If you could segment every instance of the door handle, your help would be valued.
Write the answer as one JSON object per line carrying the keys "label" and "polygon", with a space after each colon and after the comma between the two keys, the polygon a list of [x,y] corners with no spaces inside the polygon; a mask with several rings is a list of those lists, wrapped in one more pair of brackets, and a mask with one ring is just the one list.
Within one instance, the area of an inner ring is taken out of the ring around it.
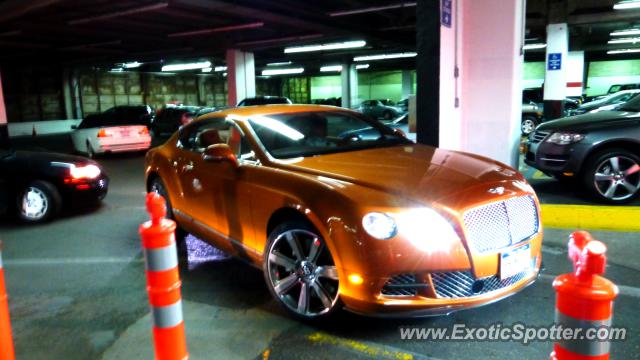
{"label": "door handle", "polygon": [[182,170],[184,172],[190,171],[193,170],[193,163],[191,163],[183,165]]}

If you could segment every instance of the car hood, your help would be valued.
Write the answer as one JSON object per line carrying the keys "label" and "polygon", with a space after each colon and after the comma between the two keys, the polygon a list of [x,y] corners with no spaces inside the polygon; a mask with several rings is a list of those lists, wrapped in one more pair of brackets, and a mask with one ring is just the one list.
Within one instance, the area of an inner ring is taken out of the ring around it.
{"label": "car hood", "polygon": [[536,130],[549,131],[561,130],[574,131],[584,131],[591,130],[603,127],[622,125],[623,124],[637,122],[640,120],[640,113],[634,112],[610,110],[611,111],[603,111],[568,117],[557,120],[549,121],[542,124],[537,127]]}
{"label": "car hood", "polygon": [[517,182],[525,186],[528,192],[529,188],[521,174],[504,164],[476,155],[439,149],[424,145],[414,144],[348,152],[310,157],[295,162],[279,165],[287,169],[317,176],[319,180],[326,178],[339,180],[402,196],[410,200],[428,203],[437,202],[461,192],[469,191],[472,198],[473,188],[483,188],[480,192],[484,194],[492,186],[503,182],[506,188],[511,186],[507,182]]}

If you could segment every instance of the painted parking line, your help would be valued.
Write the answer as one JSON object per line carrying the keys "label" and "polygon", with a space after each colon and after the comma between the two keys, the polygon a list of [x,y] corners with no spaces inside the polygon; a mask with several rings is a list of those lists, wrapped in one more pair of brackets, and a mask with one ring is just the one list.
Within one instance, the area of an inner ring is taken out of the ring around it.
{"label": "painted parking line", "polygon": [[423,360],[438,360],[438,359],[419,354],[408,352],[387,346],[382,346],[343,338],[331,335],[321,332],[316,332],[307,336],[307,339],[313,343],[330,345],[377,359],[410,360],[418,359]]}
{"label": "painted parking line", "polygon": [[567,229],[609,230],[614,231],[628,231],[633,232],[640,231],[640,207],[628,206],[601,206],[579,205],[549,204],[541,204],[541,212],[542,222],[545,227]]}
{"label": "painted parking line", "polygon": [[[619,294],[622,295],[636,298],[640,298],[640,288],[629,286],[616,284],[619,290]],[[545,274],[541,274],[540,273],[539,278],[544,281],[553,282],[553,281],[558,275]]]}
{"label": "painted parking line", "polygon": [[117,264],[140,263],[144,262],[144,258],[120,257],[90,257],[86,258],[35,258],[13,259],[6,259],[2,262],[8,267],[15,266],[49,266],[72,265],[90,265],[113,264]]}

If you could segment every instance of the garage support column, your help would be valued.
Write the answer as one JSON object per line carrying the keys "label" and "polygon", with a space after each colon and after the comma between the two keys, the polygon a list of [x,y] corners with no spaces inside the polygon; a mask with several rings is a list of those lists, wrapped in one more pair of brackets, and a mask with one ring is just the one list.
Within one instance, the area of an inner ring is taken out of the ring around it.
{"label": "garage support column", "polygon": [[9,137],[8,132],[7,119],[6,106],[4,100],[1,75],[0,71],[0,148],[9,148]]}
{"label": "garage support column", "polygon": [[72,87],[71,72],[67,69],[63,69],[62,82],[63,90],[64,106],[66,119],[73,119],[74,117],[73,105],[72,92]]}
{"label": "garage support column", "polygon": [[[524,0],[505,1],[501,0],[442,0],[441,19],[439,55],[439,106],[437,134],[440,147],[470,152],[485,156],[517,167],[521,116],[524,27],[525,11]],[[434,117],[433,113],[420,111],[420,103],[427,94],[421,91],[425,78],[418,72],[418,116]],[[433,74],[426,74],[426,82],[432,82]],[[420,123],[418,119],[418,139],[420,139]],[[422,20],[418,12],[418,24]],[[418,71],[422,62],[418,59]]]}
{"label": "garage support column", "polygon": [[402,70],[402,97],[403,99],[408,98],[410,94],[412,94],[413,85],[412,82],[412,75],[410,70]]}
{"label": "garage support column", "polygon": [[440,112],[439,104],[440,84],[440,0],[418,0],[416,10],[416,48],[418,54],[416,60],[417,88],[416,93],[416,139],[418,143],[439,146]]}
{"label": "garage support column", "polygon": [[566,96],[567,86],[568,41],[568,28],[567,23],[556,23],[547,25],[547,38],[544,92],[544,115],[547,120],[557,119],[563,116],[564,106],[564,101]]}
{"label": "garage support column", "polygon": [[347,108],[351,108],[355,107],[358,103],[358,92],[357,94],[358,86],[357,71],[354,64],[349,63],[345,63],[342,65],[341,78],[341,85],[342,95],[341,106]]}
{"label": "garage support column", "polygon": [[228,106],[236,106],[242,100],[248,97],[255,97],[255,70],[254,57],[253,53],[245,52],[235,49],[228,49],[226,52],[227,76],[228,86]]}

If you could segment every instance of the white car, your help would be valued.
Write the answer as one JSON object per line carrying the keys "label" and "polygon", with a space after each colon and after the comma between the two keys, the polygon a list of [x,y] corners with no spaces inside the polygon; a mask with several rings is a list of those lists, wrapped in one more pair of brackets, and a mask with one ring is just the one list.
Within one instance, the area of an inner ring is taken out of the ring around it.
{"label": "white car", "polygon": [[105,116],[104,112],[103,114],[92,115],[88,116],[77,126],[72,127],[74,130],[71,134],[73,145],[76,152],[92,157],[97,154],[121,152],[142,151],[149,149],[151,142],[151,137],[147,126],[139,124],[133,121],[112,116]]}

